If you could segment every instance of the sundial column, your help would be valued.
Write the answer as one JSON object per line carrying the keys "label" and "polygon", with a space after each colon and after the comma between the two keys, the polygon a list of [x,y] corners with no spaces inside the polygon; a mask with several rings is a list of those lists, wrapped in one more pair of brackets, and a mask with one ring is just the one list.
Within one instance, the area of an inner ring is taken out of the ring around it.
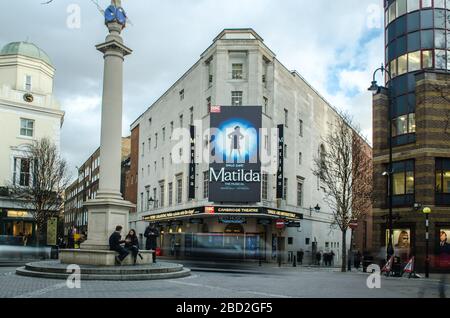
{"label": "sundial column", "polygon": [[122,225],[126,232],[128,225],[128,219],[130,208],[135,206],[129,202],[124,201],[120,192],[121,164],[122,115],[123,101],[123,68],[124,56],[131,54],[132,50],[125,46],[120,34],[124,26],[114,21],[106,24],[110,32],[105,41],[95,47],[104,54],[104,69],[101,126],[100,163],[99,182],[99,190],[95,199],[86,202],[84,206],[88,209],[88,240],[82,244],[82,249],[108,249],[108,238],[117,225]]}

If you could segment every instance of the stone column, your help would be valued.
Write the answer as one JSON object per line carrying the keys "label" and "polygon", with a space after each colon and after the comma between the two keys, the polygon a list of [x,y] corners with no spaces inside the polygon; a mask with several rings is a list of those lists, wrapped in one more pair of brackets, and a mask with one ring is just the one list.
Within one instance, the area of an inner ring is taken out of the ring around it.
{"label": "stone column", "polygon": [[82,244],[82,249],[93,250],[101,250],[108,249],[108,238],[117,225],[122,225],[125,233],[128,228],[129,211],[134,206],[131,202],[124,201],[120,192],[121,166],[121,142],[123,94],[123,66],[124,56],[131,54],[132,50],[125,46],[120,34],[124,26],[116,22],[107,23],[109,33],[105,42],[95,47],[104,54],[104,71],[101,128],[100,159],[99,190],[96,199],[87,201],[84,205],[88,210],[88,240]]}

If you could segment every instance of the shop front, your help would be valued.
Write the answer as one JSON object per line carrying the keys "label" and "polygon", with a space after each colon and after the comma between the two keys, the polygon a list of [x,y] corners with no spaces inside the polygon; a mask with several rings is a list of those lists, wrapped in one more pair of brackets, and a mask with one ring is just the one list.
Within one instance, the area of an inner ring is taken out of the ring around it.
{"label": "shop front", "polygon": [[10,210],[2,209],[0,215],[0,245],[20,245],[24,246],[33,245],[35,237],[36,231],[36,224],[32,216],[29,212],[25,211],[17,210]]}
{"label": "shop front", "polygon": [[283,233],[277,227],[277,222],[283,220],[287,226],[299,223],[303,216],[298,213],[258,207],[240,207],[206,206],[190,209],[150,215],[143,217],[144,221],[156,224],[160,231],[160,245],[162,255],[178,258],[196,258],[237,260],[241,261],[248,260],[271,260],[272,246],[272,236],[281,237]]}

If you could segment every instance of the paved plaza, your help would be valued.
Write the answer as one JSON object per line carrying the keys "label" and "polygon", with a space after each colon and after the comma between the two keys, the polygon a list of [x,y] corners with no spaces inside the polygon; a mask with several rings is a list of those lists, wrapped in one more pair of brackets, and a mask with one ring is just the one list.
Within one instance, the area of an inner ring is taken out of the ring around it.
{"label": "paved plaza", "polygon": [[193,271],[191,276],[186,278],[165,280],[119,282],[97,281],[82,281],[79,289],[69,289],[65,281],[49,279],[21,277],[15,274],[15,267],[0,267],[0,298],[19,298],[156,298],[160,297],[169,298],[293,298],[301,297],[334,298],[436,298],[450,296],[450,279],[439,275],[433,275],[429,280],[387,277],[381,277],[381,289],[369,289],[366,284],[368,274],[360,272],[341,273],[336,269],[299,267],[295,268],[266,266],[261,269],[252,273],[199,271]]}

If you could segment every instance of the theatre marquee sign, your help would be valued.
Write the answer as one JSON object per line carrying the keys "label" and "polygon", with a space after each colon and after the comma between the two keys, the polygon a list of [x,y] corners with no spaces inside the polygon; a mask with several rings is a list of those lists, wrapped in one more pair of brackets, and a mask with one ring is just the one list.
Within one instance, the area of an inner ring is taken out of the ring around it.
{"label": "theatre marquee sign", "polygon": [[205,207],[200,207],[196,208],[150,215],[142,217],[144,221],[153,222],[161,222],[171,220],[188,218],[193,217],[224,216],[240,216],[261,217],[268,216],[272,218],[280,218],[293,221],[297,221],[303,219],[303,215],[299,213],[279,210],[262,207],[239,207],[207,206]]}

